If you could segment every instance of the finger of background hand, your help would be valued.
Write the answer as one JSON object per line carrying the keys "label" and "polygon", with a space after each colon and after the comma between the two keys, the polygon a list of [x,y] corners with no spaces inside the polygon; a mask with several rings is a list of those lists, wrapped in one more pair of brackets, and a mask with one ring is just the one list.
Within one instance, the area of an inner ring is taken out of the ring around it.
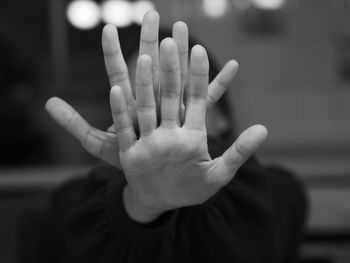
{"label": "finger of background hand", "polygon": [[[64,101],[56,97],[53,97],[47,101],[45,107],[48,112],[57,123],[58,123],[81,142],[82,146],[90,153],[97,157],[105,160],[108,159],[112,162],[112,158],[106,158],[110,152],[114,151],[117,146],[118,148],[116,135],[110,134],[99,130],[89,125],[77,112],[74,108]],[[113,162],[110,164],[119,165],[119,158],[113,158]]]}
{"label": "finger of background hand", "polygon": [[161,42],[160,49],[160,81],[161,103],[161,125],[164,127],[173,127],[179,124],[180,97],[181,93],[181,81],[179,63],[178,51],[177,46],[175,42],[172,38],[166,38]]}
{"label": "finger of background hand", "polygon": [[208,90],[207,103],[207,107],[210,107],[214,105],[221,97],[232,84],[238,70],[238,63],[234,60],[229,60],[224,67],[214,79],[210,84]]}
{"label": "finger of background hand", "polygon": [[113,25],[108,24],[103,28],[102,37],[102,43],[104,58],[106,69],[111,87],[116,86],[120,86],[123,90],[128,104],[130,104],[134,101],[131,88],[127,65],[126,64],[121,50],[117,28]]}
{"label": "finger of background hand", "polygon": [[127,108],[126,100],[122,90],[120,86],[116,86],[111,88],[110,95],[110,103],[112,115],[113,120],[119,143],[120,151],[126,151],[136,143],[136,137],[133,126],[132,121],[128,113]]}
{"label": "finger of background hand", "polygon": [[208,57],[205,49],[201,45],[197,45],[192,48],[191,54],[189,83],[189,87],[186,91],[186,106],[185,121],[184,125],[189,128],[201,130],[205,128],[205,120],[206,106],[208,86],[209,64]]}
{"label": "finger of background hand", "polygon": [[91,126],[78,114],[76,110],[67,103],[61,99],[56,97],[54,97],[49,99],[46,103],[45,107],[47,111],[56,122],[64,128],[70,133],[78,139],[78,140],[83,141],[88,131],[91,130]]}
{"label": "finger of background hand", "polygon": [[159,42],[159,14],[154,10],[149,10],[144,16],[141,29],[139,56],[145,54],[149,55],[152,59],[153,65],[152,69],[153,77],[153,85],[155,97],[158,98],[159,92],[159,46],[158,48]]}
{"label": "finger of background hand", "polygon": [[187,83],[188,67],[188,46],[189,40],[188,29],[187,25],[183,22],[179,21],[174,24],[172,34],[175,41],[178,47],[179,57],[180,70],[181,78],[181,88],[180,111],[180,119],[183,123],[185,109],[183,96],[184,94],[185,87]]}
{"label": "finger of background hand", "polygon": [[181,79],[181,85],[182,89],[184,89],[187,77],[188,67],[188,44],[189,40],[188,33],[188,29],[187,25],[183,22],[179,21],[174,24],[172,34],[178,48]]}
{"label": "finger of background hand", "polygon": [[227,149],[224,153],[219,159],[221,158],[222,164],[227,176],[232,178],[241,165],[254,153],[266,138],[268,133],[266,128],[262,125],[254,125],[243,131],[237,139],[232,145],[229,149]]}
{"label": "finger of background hand", "polygon": [[141,136],[149,134],[155,129],[157,124],[156,107],[153,88],[152,75],[152,60],[150,56],[146,55],[143,55],[138,58],[136,72],[136,93],[137,113],[139,124],[140,132]]}
{"label": "finger of background hand", "polygon": [[98,133],[91,133],[91,138],[85,148],[87,149],[87,148],[91,149],[90,153],[108,163],[116,167],[121,168],[119,156],[119,148],[118,139],[116,133],[106,132],[99,131]]}

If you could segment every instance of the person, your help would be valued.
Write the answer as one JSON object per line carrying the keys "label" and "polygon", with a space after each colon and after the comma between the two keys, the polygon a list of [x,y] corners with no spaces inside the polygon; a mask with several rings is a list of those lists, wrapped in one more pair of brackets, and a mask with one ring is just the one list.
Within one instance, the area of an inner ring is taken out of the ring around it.
{"label": "person", "polygon": [[158,51],[159,14],[152,10],[145,15],[141,31],[140,50],[136,69],[135,88],[131,87],[127,67],[122,55],[116,28],[108,24],[103,30],[102,41],[107,72],[111,83],[110,101],[113,125],[106,133],[93,128],[68,104],[57,98],[50,98],[45,107],[55,120],[80,140],[86,149],[109,164],[92,171],[83,188],[79,204],[73,206],[67,217],[66,240],[69,251],[63,262],[266,262],[292,262],[296,261],[298,244],[302,237],[305,214],[305,195],[299,182],[288,172],[276,167],[263,167],[252,155],[267,136],[267,128],[258,124],[245,130],[229,148],[215,158],[210,154],[212,146],[207,137],[206,124],[206,113],[221,96],[232,80],[237,69],[237,62],[229,61],[212,82],[208,85],[209,62],[206,50],[198,45],[192,47],[188,69],[188,30],[186,24],[179,22],[174,24],[172,37],[162,40]]}

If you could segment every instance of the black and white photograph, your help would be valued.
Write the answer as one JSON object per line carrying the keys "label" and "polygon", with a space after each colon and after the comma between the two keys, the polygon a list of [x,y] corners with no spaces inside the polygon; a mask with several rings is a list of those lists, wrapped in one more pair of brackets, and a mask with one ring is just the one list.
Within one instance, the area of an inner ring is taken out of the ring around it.
{"label": "black and white photograph", "polygon": [[0,263],[298,263],[350,263],[350,0],[13,0],[1,0],[0,8]]}

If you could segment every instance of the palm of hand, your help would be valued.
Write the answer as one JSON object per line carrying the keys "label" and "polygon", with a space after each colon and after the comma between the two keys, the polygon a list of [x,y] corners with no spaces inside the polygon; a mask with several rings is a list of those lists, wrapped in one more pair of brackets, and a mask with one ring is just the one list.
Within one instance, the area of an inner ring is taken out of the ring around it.
{"label": "palm of hand", "polygon": [[[192,130],[185,128],[181,128],[171,129],[159,127],[153,133],[138,140],[135,145],[126,151],[120,153],[120,158],[123,170],[134,193],[138,193],[138,199],[145,203],[156,207],[160,206],[166,210],[174,208],[202,203],[218,190],[209,179],[209,170],[213,163],[208,153],[207,144],[207,140],[205,131]],[[162,200],[161,204],[158,202]]]}
{"label": "palm of hand", "polygon": [[[266,129],[260,126],[253,127],[244,132],[237,140],[221,157],[211,160],[208,152],[205,123],[206,103],[208,88],[208,78],[209,66],[207,54],[204,48],[198,45],[191,50],[190,84],[186,92],[185,114],[183,122],[180,116],[181,110],[181,86],[177,45],[174,40],[169,38],[162,41],[160,48],[160,112],[157,111],[155,94],[152,83],[152,59],[146,55],[138,57],[136,73],[136,105],[139,131],[140,135],[137,139],[133,123],[128,112],[127,100],[122,89],[118,86],[111,88],[110,101],[114,124],[120,147],[119,155],[122,167],[127,179],[127,185],[124,191],[124,202],[129,215],[136,220],[148,221],[153,219],[163,212],[175,208],[203,203],[232,178],[237,170],[256,149],[266,136]],[[160,119],[159,126],[156,119]]]}

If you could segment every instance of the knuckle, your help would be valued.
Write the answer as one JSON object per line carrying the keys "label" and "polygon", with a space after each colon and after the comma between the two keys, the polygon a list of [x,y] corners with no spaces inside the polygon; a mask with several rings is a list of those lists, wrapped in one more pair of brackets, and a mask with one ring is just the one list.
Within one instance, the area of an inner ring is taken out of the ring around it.
{"label": "knuckle", "polygon": [[122,82],[128,79],[129,75],[128,77],[128,71],[126,70],[122,70],[124,71],[115,71],[108,74],[108,76],[110,80],[111,83],[117,83]]}

